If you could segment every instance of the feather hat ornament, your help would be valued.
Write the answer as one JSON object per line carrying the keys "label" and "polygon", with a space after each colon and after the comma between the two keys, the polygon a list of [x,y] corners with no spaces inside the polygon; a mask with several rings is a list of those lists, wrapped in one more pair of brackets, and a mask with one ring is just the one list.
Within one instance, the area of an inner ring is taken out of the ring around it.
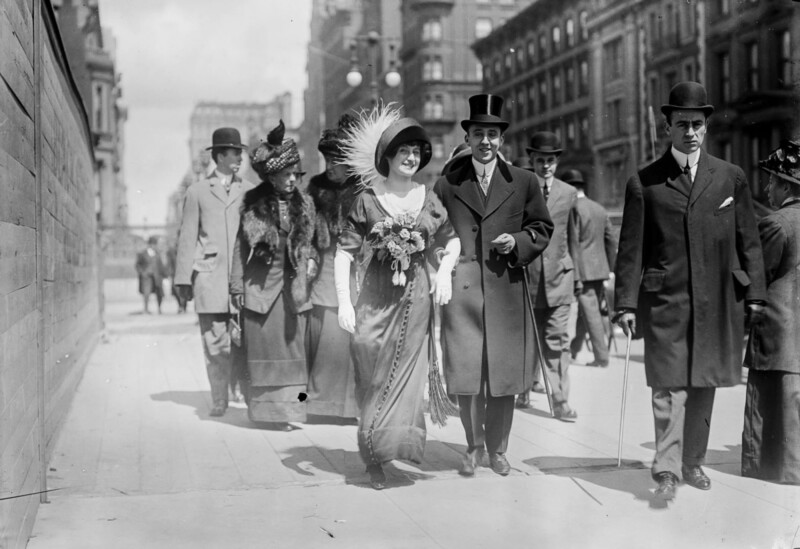
{"label": "feather hat ornament", "polygon": [[254,150],[251,156],[251,166],[259,175],[263,179],[270,175],[278,172],[288,166],[298,163],[300,159],[299,153],[296,145],[293,139],[289,138],[285,139],[285,125],[281,119],[278,125],[269,132],[266,141],[262,140],[258,147]]}
{"label": "feather hat ornament", "polygon": [[354,126],[346,131],[346,137],[342,146],[344,157],[343,163],[349,166],[348,175],[358,176],[358,186],[362,189],[385,181],[389,172],[389,165],[387,155],[402,143],[414,142],[421,144],[419,171],[431,160],[431,149],[430,140],[425,131],[417,121],[411,118],[401,116],[400,111],[393,103],[385,104],[381,103],[370,111],[362,110]]}

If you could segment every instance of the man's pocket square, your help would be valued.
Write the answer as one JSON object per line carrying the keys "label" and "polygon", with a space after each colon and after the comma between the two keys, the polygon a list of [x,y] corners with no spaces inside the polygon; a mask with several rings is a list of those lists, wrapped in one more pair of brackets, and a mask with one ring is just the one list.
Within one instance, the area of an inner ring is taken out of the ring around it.
{"label": "man's pocket square", "polygon": [[722,202],[718,209],[720,209],[724,208],[733,202],[733,197],[728,197]]}

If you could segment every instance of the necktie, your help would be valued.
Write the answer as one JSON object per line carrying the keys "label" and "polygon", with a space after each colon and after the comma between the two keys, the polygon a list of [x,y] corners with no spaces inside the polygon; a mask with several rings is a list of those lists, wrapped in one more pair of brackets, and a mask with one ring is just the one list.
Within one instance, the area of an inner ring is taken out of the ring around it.
{"label": "necktie", "polygon": [[481,177],[480,185],[482,192],[483,190],[484,195],[488,195],[489,180],[485,168],[484,171]]}
{"label": "necktie", "polygon": [[549,187],[546,183],[542,188],[544,200],[547,201],[549,196]]}
{"label": "necktie", "polygon": [[684,174],[691,184],[692,183],[691,166],[690,168],[689,162],[687,157],[687,162],[683,170]]}

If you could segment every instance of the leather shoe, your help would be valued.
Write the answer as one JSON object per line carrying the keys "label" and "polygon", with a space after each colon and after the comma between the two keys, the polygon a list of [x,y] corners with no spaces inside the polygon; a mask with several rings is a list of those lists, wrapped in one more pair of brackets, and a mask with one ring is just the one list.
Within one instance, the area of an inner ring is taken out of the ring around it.
{"label": "leather shoe", "polygon": [[533,384],[532,391],[538,393],[542,394],[546,393],[546,390],[544,386],[541,382],[537,381],[536,380]]}
{"label": "leather shoe", "polygon": [[554,413],[555,418],[564,421],[568,422],[572,422],[576,421],[578,416],[576,411],[569,406],[569,405],[565,403],[555,408]]}
{"label": "leather shoe", "polygon": [[529,393],[525,392],[518,395],[516,400],[515,407],[519,409],[527,409],[531,408]]}
{"label": "leather shoe", "polygon": [[655,474],[655,478],[658,482],[658,486],[655,492],[655,496],[665,500],[672,500],[675,496],[678,479],[676,475],[668,471]]}
{"label": "leather shoe", "polygon": [[367,471],[370,477],[370,484],[373,489],[378,490],[383,490],[386,486],[386,477],[381,465],[382,464],[376,463],[378,464],[371,464],[367,466]]}
{"label": "leather shoe", "polygon": [[709,490],[711,487],[711,482],[708,476],[705,474],[700,466],[682,466],[682,475],[685,483],[701,490]]}
{"label": "leather shoe", "polygon": [[209,413],[210,417],[219,417],[224,416],[225,412],[226,412],[227,406],[224,402],[219,402],[214,405]]}
{"label": "leather shoe", "polygon": [[508,475],[510,471],[510,466],[507,460],[503,454],[499,453],[490,454],[490,464],[493,471],[498,474],[504,476]]}
{"label": "leather shoe", "polygon": [[609,364],[608,362],[601,362],[596,360],[585,365],[589,367],[595,367],[606,368],[610,365]]}
{"label": "leather shoe", "polygon": [[459,470],[459,474],[466,476],[473,476],[475,473],[475,469],[481,464],[484,448],[475,448],[468,451],[462,461],[461,467]]}

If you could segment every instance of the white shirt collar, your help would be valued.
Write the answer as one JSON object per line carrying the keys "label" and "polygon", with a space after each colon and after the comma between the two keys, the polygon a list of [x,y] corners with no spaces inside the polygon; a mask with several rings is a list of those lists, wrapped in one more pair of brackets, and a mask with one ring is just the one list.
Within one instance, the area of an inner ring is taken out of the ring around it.
{"label": "white shirt collar", "polygon": [[535,174],[538,181],[541,187],[545,187],[547,185],[548,189],[553,186],[552,185],[552,184],[555,179],[555,178],[551,179],[549,186],[546,181],[546,180],[537,174]]}
{"label": "white shirt collar", "polygon": [[228,183],[233,181],[234,174],[227,175],[223,174],[216,169],[215,168],[214,172],[217,178],[221,179],[220,180],[223,184]]}
{"label": "white shirt collar", "polygon": [[490,181],[493,175],[493,173],[497,164],[497,156],[491,161],[485,164],[478,161],[472,156],[471,160],[477,176],[480,179],[485,172]]}
{"label": "white shirt collar", "polygon": [[697,150],[688,155],[685,153],[678,151],[674,146],[671,148],[671,152],[676,161],[681,168],[684,168],[688,162],[693,174],[696,170],[697,163],[699,163],[700,149]]}

